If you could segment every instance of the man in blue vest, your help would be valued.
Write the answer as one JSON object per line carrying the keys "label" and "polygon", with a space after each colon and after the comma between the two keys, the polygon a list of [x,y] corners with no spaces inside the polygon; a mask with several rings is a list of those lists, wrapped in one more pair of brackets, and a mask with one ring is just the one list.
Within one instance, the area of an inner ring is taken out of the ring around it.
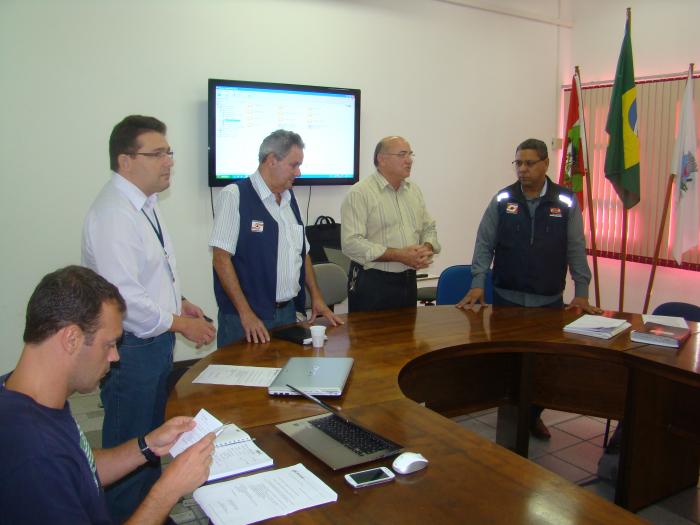
{"label": "man in blue vest", "polygon": [[[575,195],[568,189],[552,182],[546,175],[549,164],[547,145],[539,139],[529,139],[518,145],[513,163],[518,181],[498,192],[487,207],[478,229],[472,264],[472,288],[456,306],[463,309],[479,303],[483,305],[486,274],[493,260],[494,306],[554,307],[564,307],[563,298],[567,266],[575,284],[575,296],[566,309],[579,308],[588,313],[601,313],[600,309],[588,304],[588,291],[591,275],[587,260],[582,215]],[[548,440],[551,436],[541,419],[542,407],[532,406],[531,431],[535,437]]]}
{"label": "man in blue vest", "polygon": [[291,131],[277,130],[264,139],[260,147],[258,170],[251,176],[224,188],[217,197],[214,225],[209,245],[213,248],[214,289],[218,307],[218,346],[222,347],[243,338],[250,342],[268,342],[270,338],[268,330],[277,326],[296,322],[296,312],[305,312],[305,284],[311,293],[312,321],[318,316],[325,316],[334,327],[341,322],[326,305],[318,286],[309,256],[304,227],[297,202],[291,189],[295,178],[299,176],[304,154],[304,143],[299,135]]}

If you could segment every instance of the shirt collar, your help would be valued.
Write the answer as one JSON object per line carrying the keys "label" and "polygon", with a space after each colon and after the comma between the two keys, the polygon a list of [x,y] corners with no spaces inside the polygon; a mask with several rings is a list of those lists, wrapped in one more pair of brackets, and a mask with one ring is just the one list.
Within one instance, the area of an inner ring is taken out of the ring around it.
{"label": "shirt collar", "polygon": [[[263,202],[267,199],[271,199],[276,202],[274,195],[265,182],[259,171],[257,171],[249,177],[256,192]],[[289,190],[286,190],[281,193],[281,199],[280,206],[287,205],[291,199],[291,195]]]}
{"label": "shirt collar", "polygon": [[112,172],[112,184],[129,200],[136,210],[147,209],[152,209],[155,205],[157,201],[157,193],[147,197],[138,187],[116,172]]}
{"label": "shirt collar", "polygon": [[386,178],[376,169],[372,176],[375,178],[375,181],[378,186],[380,190],[384,190],[388,187],[393,191],[400,191],[405,188],[409,188],[411,183],[407,178],[401,181],[398,189],[394,190],[393,186],[391,186]]}

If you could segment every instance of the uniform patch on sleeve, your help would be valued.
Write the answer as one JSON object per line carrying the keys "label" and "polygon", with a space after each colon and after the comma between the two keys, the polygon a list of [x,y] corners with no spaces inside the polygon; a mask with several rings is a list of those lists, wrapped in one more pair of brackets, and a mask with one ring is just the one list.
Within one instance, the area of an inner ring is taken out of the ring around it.
{"label": "uniform patch on sleeve", "polygon": [[519,203],[509,202],[506,206],[506,213],[511,214],[518,214],[519,208]]}

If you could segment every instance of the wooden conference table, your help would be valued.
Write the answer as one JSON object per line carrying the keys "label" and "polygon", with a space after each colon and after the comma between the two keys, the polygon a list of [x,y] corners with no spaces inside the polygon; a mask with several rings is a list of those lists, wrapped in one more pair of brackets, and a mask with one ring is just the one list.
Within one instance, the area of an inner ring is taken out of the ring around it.
{"label": "wooden conference table", "polygon": [[[180,379],[168,401],[168,417],[180,414],[193,415],[203,406],[220,419],[233,422],[246,429],[281,468],[301,461],[339,494],[338,502],[293,514],[282,520],[291,523],[476,523],[639,523],[637,518],[620,507],[634,511],[697,483],[700,445],[700,340],[697,323],[691,323],[692,337],[679,351],[630,342],[628,331],[608,341],[564,333],[561,328],[579,315],[573,311],[500,307],[463,312],[450,305],[348,315],[344,326],[328,329],[329,340],[321,351],[274,339],[268,344],[235,343],[202,359]],[[331,401],[361,422],[429,458],[429,468],[386,485],[353,491],[341,477],[348,471],[334,472],[276,430],[273,424],[321,413],[313,403],[297,398],[270,397],[264,388],[192,384],[192,380],[210,363],[281,367],[290,356],[352,356],[356,361],[342,397]],[[616,494],[616,506],[521,457],[527,456],[529,403],[562,410],[623,420],[623,438]],[[455,416],[494,406],[498,406],[497,446],[442,416]],[[636,327],[642,326],[640,315],[621,314]]]}

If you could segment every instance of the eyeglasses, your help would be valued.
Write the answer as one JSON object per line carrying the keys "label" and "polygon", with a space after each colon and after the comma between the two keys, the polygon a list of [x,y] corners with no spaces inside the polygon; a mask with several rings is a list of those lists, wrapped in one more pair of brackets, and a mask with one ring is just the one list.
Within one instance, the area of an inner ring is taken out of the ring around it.
{"label": "eyeglasses", "polygon": [[385,152],[382,154],[387,155],[396,156],[402,159],[410,158],[413,159],[415,158],[415,153],[412,151],[402,151],[398,153],[391,153]]}
{"label": "eyeglasses", "polygon": [[136,152],[129,155],[134,156],[138,155],[153,158],[160,160],[164,159],[166,156],[172,159],[175,153],[171,150],[166,151],[148,152]]}
{"label": "eyeglasses", "polygon": [[547,159],[540,159],[538,160],[516,160],[512,161],[513,166],[517,168],[521,168],[524,164],[527,168],[531,168],[538,163],[543,161]]}

